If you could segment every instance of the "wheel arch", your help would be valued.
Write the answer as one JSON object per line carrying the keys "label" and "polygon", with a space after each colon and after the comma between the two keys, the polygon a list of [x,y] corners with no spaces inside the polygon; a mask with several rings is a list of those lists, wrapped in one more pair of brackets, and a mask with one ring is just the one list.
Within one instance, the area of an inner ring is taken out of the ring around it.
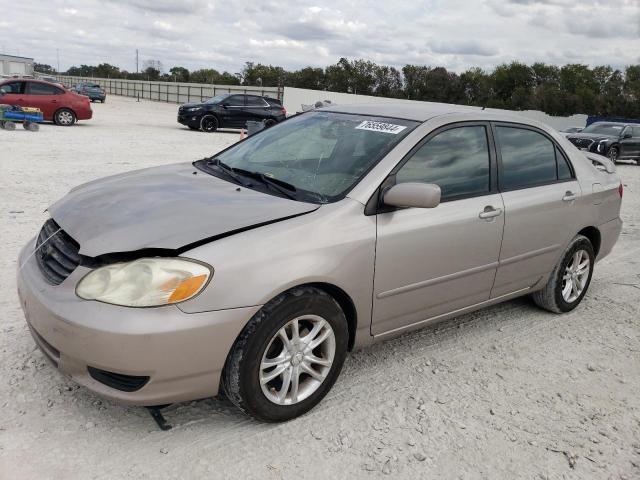
{"label": "wheel arch", "polygon": [[300,287],[308,286],[317,288],[323,291],[329,295],[338,303],[346,317],[349,335],[348,344],[348,350],[350,351],[354,348],[357,325],[357,311],[354,303],[350,296],[345,291],[339,287],[329,283],[316,282],[297,286]]}
{"label": "wheel arch", "polygon": [[336,301],[342,310],[346,318],[349,336],[347,345],[350,352],[355,345],[357,325],[358,324],[357,311],[355,303],[349,294],[343,289],[334,284],[320,281],[310,281],[303,283],[299,283],[279,291],[272,296],[268,301],[264,302],[265,305],[294,290],[307,287],[315,288],[324,292]]}
{"label": "wheel arch", "polygon": [[597,258],[600,250],[601,244],[601,233],[596,227],[592,226],[588,226],[579,231],[578,234],[586,237],[591,243],[594,249],[594,253]]}

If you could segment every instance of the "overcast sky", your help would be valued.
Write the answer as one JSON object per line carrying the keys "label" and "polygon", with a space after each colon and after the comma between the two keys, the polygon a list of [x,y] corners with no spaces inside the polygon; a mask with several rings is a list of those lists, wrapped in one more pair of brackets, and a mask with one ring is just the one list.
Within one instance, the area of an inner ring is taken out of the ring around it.
{"label": "overcast sky", "polygon": [[472,66],[487,68],[513,60],[527,62],[609,64],[616,67],[640,63],[640,0],[390,0],[351,1],[347,0],[295,1],[261,0],[246,1],[180,0],[38,0],[18,1],[0,0],[0,53],[33,57],[38,62],[56,66],[56,48],[59,52],[61,71],[72,65],[110,63],[135,72],[135,48],[140,49],[140,63],[147,59],[159,59],[167,70],[176,64],[191,69],[207,67],[238,73],[247,60],[293,69],[308,65],[323,66],[335,63],[340,57],[369,59],[382,64],[402,66],[408,63],[444,66],[458,72]]}

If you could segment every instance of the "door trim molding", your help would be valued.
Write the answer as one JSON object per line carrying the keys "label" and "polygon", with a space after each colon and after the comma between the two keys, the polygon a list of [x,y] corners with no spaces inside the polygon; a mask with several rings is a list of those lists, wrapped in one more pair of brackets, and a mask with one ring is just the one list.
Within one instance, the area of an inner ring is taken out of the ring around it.
{"label": "door trim molding", "polygon": [[460,278],[469,275],[481,272],[499,267],[499,262],[496,261],[489,264],[479,266],[442,276],[407,285],[390,290],[382,292],[376,295],[376,299],[382,299],[426,287]]}
{"label": "door trim molding", "polygon": [[402,331],[415,328],[422,324],[434,322],[438,320],[479,309],[479,308],[500,302],[508,297],[519,296],[519,295],[531,290],[532,287],[530,286],[496,297],[468,306],[415,322],[411,324],[400,327],[375,335],[374,334],[374,339],[390,335],[398,334]]}
{"label": "door trim molding", "polygon": [[499,266],[503,266],[507,265],[528,259],[534,257],[558,250],[562,246],[559,244],[555,244],[543,248],[531,251],[502,260],[499,261]]}

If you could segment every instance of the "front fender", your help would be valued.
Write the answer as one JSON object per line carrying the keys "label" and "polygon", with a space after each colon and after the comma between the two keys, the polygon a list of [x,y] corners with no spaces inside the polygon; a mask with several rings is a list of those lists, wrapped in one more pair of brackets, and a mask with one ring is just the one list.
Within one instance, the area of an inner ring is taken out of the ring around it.
{"label": "front fender", "polygon": [[295,286],[311,283],[326,283],[342,289],[351,299],[355,307],[359,324],[357,330],[370,328],[374,267],[376,230],[375,216],[364,216],[364,205],[347,198],[334,204],[324,205],[311,213],[223,238],[184,253],[183,256],[206,262],[214,268],[213,278],[205,290],[195,298],[179,305],[180,310],[190,313],[263,305],[281,293]]}

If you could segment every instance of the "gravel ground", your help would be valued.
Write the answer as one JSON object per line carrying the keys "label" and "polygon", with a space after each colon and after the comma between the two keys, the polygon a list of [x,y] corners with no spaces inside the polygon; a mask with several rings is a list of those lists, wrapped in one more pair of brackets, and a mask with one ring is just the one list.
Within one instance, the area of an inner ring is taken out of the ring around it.
{"label": "gravel ground", "polygon": [[640,479],[640,274],[640,167],[625,164],[618,167],[626,187],[623,204],[624,231],[612,254],[598,264],[588,296],[574,312],[560,316],[541,311],[526,299],[516,300],[350,354],[340,379],[326,399],[311,413],[283,425],[263,425],[241,415],[227,401],[211,399],[171,406],[164,413],[174,429],[162,433],[144,409],[123,407],[103,400],[75,385],[47,363],[29,336],[15,291],[16,258],[20,247],[35,234],[46,217],[45,208],[75,185],[102,176],[138,168],[200,158],[237,140],[238,133],[205,134],[188,130],[175,123],[176,106],[110,97],[107,103],[94,105],[94,119],[68,129],[45,124],[39,133],[0,131],[0,209],[3,249],[0,260],[0,479],[225,478],[369,478],[373,477],[489,479]]}

